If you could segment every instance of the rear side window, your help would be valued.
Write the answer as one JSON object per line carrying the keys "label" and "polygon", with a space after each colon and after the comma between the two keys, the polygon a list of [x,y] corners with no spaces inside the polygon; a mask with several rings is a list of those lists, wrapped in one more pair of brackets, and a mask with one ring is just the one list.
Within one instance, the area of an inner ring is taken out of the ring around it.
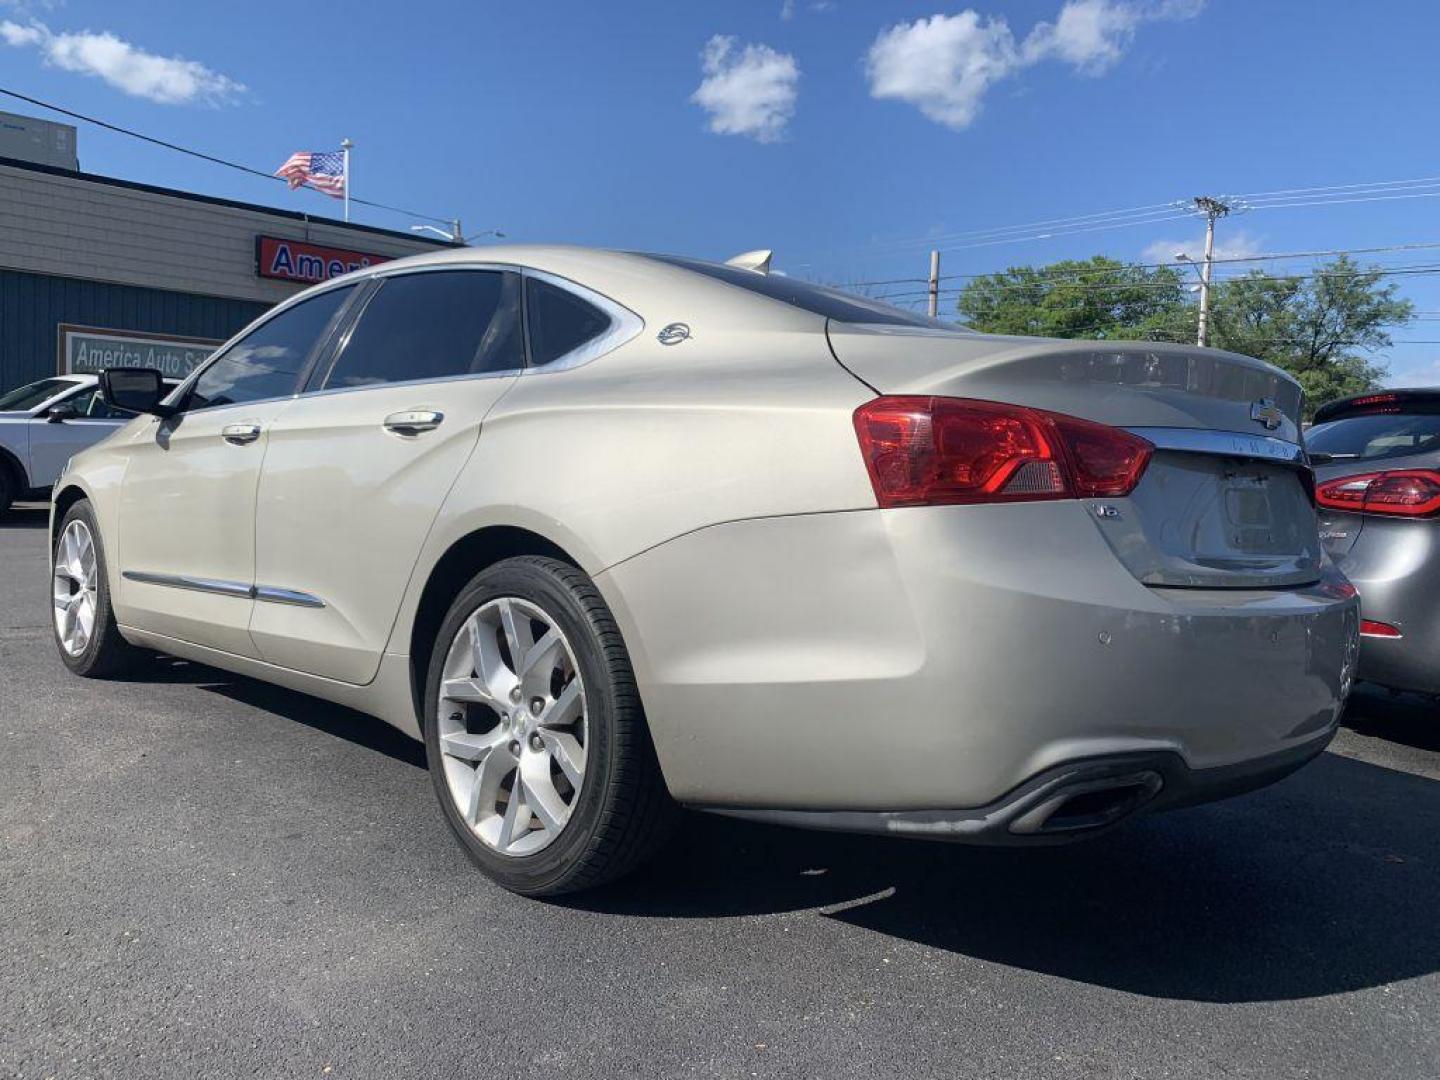
{"label": "rear side window", "polygon": [[328,291],[287,309],[269,320],[225,350],[199,377],[190,390],[186,407],[193,410],[287,396],[295,392],[300,374],[353,291],[354,285]]}
{"label": "rear side window", "polygon": [[464,270],[415,273],[386,279],[368,303],[323,384],[327,388],[353,387],[492,372],[517,370],[524,367],[518,274],[495,271]]}
{"label": "rear side window", "polygon": [[526,301],[532,366],[548,365],[603,334],[611,327],[611,319],[605,312],[575,294],[537,278],[527,278],[526,283]]}
{"label": "rear side window", "polygon": [[1317,425],[1305,434],[1305,444],[1310,451],[1329,455],[1338,459],[1370,460],[1424,453],[1440,450],[1440,414],[1375,413],[1340,419]]}

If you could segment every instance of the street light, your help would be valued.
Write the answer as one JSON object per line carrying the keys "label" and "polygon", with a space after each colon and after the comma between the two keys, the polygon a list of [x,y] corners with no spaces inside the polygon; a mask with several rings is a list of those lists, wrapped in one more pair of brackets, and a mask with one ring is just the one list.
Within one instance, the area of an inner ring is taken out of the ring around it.
{"label": "street light", "polygon": [[432,225],[418,224],[413,225],[409,228],[414,232],[430,232],[453,244],[464,245],[483,237],[492,236],[498,239],[504,238],[506,234],[498,228],[486,229],[466,237],[461,235],[459,227],[459,221],[457,218],[452,224],[452,229],[446,230]]}

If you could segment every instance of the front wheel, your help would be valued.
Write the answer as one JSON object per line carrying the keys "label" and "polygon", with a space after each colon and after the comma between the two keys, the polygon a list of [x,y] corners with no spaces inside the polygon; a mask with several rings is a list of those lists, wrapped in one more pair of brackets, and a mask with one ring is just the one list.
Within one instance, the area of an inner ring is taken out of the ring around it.
{"label": "front wheel", "polygon": [[546,557],[520,557],[502,561],[476,576],[453,604],[433,647],[425,698],[425,737],[431,774],[446,819],[471,858],[492,878],[511,891],[533,896],[557,895],[596,886],[630,871],[666,839],[677,815],[659,771],[628,656],[613,617],[589,578],[572,566]]}
{"label": "front wheel", "polygon": [[119,635],[111,605],[105,557],[94,515],[88,500],[81,499],[69,508],[60,525],[53,554],[52,585],[52,630],[62,660],[73,673],[93,677],[118,675],[134,664],[139,652]]}

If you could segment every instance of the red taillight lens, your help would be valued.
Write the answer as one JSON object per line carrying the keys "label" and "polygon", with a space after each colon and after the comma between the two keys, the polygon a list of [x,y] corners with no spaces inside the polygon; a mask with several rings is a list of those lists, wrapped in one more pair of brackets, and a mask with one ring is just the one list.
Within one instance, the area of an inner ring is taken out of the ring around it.
{"label": "red taillight lens", "polygon": [[1360,633],[1365,636],[1388,638],[1398,638],[1402,636],[1400,630],[1395,626],[1374,620],[1362,619],[1360,629]]}
{"label": "red taillight lens", "polygon": [[1125,495],[1134,489],[1154,450],[1151,443],[1127,432],[1069,416],[993,402],[927,396],[891,396],[873,400],[855,411],[855,426],[878,501],[882,507],[1016,501]]}
{"label": "red taillight lens", "polygon": [[1366,474],[1336,479],[1320,485],[1316,491],[1316,502],[1326,508],[1408,517],[1424,517],[1440,512],[1440,474],[1429,470],[1400,470]]}

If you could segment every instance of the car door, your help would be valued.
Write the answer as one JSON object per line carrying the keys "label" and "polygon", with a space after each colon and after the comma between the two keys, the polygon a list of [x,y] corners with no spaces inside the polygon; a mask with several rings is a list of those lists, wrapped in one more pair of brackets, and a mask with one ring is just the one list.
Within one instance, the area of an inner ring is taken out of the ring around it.
{"label": "car door", "polygon": [[[30,422],[30,472],[32,485],[38,489],[52,486],[70,457],[109,436],[130,420],[134,415],[108,406],[99,393],[98,385],[89,385],[70,395],[51,403]],[[72,418],[50,422],[44,414],[56,407],[72,409],[75,414]]]}
{"label": "car door", "polygon": [[249,628],[263,659],[278,665],[358,685],[374,677],[417,555],[448,491],[476,445],[482,419],[525,367],[519,274],[499,269],[442,267],[383,275],[331,359],[313,374],[307,391],[288,404],[272,424],[256,507],[256,601]]}
{"label": "car door", "polygon": [[182,394],[178,415],[141,424],[126,448],[127,464],[119,501],[117,546],[121,575],[115,610],[120,623],[242,656],[258,655],[247,630],[253,604],[255,495],[270,428],[302,382],[307,366],[341,325],[356,289],[353,285],[325,291],[284,308],[221,351]]}

